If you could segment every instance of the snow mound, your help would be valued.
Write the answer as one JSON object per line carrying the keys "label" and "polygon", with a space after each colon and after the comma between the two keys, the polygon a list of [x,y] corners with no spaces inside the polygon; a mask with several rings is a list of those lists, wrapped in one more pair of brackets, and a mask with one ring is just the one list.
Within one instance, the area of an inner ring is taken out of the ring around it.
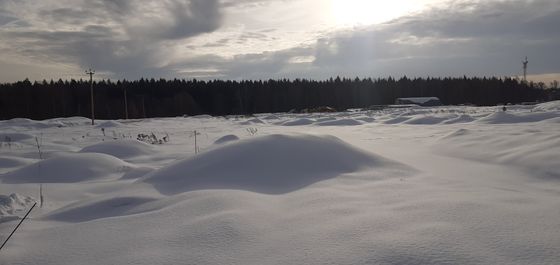
{"label": "snow mound", "polygon": [[487,163],[493,162],[505,165],[512,168],[522,169],[534,176],[549,180],[560,180],[560,165],[558,162],[558,154],[560,154],[560,141],[555,133],[545,133],[537,129],[533,129],[522,131],[514,130],[507,127],[502,129],[498,128],[486,131],[460,129],[441,138],[438,146],[438,150],[448,155],[466,158]]}
{"label": "snow mound", "polygon": [[315,124],[318,126],[353,126],[362,125],[362,123],[356,120],[352,119],[340,119],[338,120],[326,121]]}
{"label": "snow mound", "polygon": [[124,174],[121,178],[122,179],[137,179],[146,175],[154,170],[154,168],[148,167],[139,167],[135,168],[132,168]]}
{"label": "snow mound", "polygon": [[246,121],[239,123],[242,125],[260,124],[264,124],[265,123],[261,120],[257,118],[254,118],[250,119]]}
{"label": "snow mound", "polygon": [[89,200],[72,204],[55,211],[44,217],[47,219],[66,222],[84,222],[104,218],[137,214],[153,210],[155,208],[146,205],[158,199],[147,197],[114,197],[116,198],[102,199],[93,201]]}
{"label": "snow mound", "polygon": [[6,143],[11,142],[17,142],[32,139],[34,138],[34,136],[29,134],[23,133],[0,133],[0,142]]}
{"label": "snow mound", "polygon": [[471,117],[470,115],[464,114],[463,115],[444,121],[443,124],[450,124],[463,123],[467,123],[475,121],[475,118]]}
{"label": "snow mound", "polygon": [[64,154],[38,162],[0,176],[3,183],[71,183],[116,177],[134,168],[134,166],[112,156],[98,153],[72,153],[70,154]]}
{"label": "snow mound", "polygon": [[31,162],[35,160],[25,158],[15,157],[0,157],[0,168],[10,168],[19,167],[30,164]]}
{"label": "snow mound", "polygon": [[221,137],[215,141],[214,140],[214,144],[223,144],[225,143],[239,140],[239,137],[235,135],[229,134],[231,135],[226,135]]}
{"label": "snow mound", "polygon": [[55,124],[49,124],[46,122],[41,121],[37,121],[25,118],[16,118],[4,121],[0,121],[0,126],[19,127],[30,129],[44,129],[58,126]]}
{"label": "snow mound", "polygon": [[540,111],[560,111],[560,100],[556,100],[558,101],[553,101],[539,104],[533,108],[535,109],[533,110]]}
{"label": "snow mound", "polygon": [[297,119],[290,121],[285,122],[281,125],[286,126],[299,126],[308,125],[314,123],[314,121],[310,119],[304,118],[300,118],[302,119]]}
{"label": "snow mound", "polygon": [[144,181],[151,184],[162,193],[171,194],[202,189],[237,189],[269,194],[279,194],[291,192],[320,181],[335,177],[341,174],[353,172],[370,167],[380,167],[392,162],[373,154],[358,149],[335,137],[329,136],[322,137],[307,135],[290,136],[284,135],[270,135],[251,139],[209,151],[203,154],[180,161],[172,165],[153,172],[145,177]]}
{"label": "snow mound", "polygon": [[547,119],[540,122],[544,123],[560,123],[560,117],[558,117],[556,118]]}
{"label": "snow mound", "polygon": [[106,121],[101,123],[97,125],[96,124],[96,128],[108,128],[121,127],[123,124],[119,122],[110,120],[112,121]]}
{"label": "snow mound", "polygon": [[550,119],[557,118],[559,117],[559,114],[551,112],[544,112],[524,113],[514,114],[507,112],[496,112],[480,119],[476,122],[487,124],[503,124],[522,123],[526,123],[539,122]]}
{"label": "snow mound", "polygon": [[189,118],[202,119],[210,119],[214,118],[210,115],[206,114],[203,114],[199,115],[192,116]]}
{"label": "snow mound", "polygon": [[411,119],[411,117],[401,116],[393,118],[383,121],[384,124],[398,124],[406,121],[410,119]]}
{"label": "snow mound", "polygon": [[106,154],[117,157],[123,159],[144,155],[149,155],[155,152],[152,146],[143,142],[137,140],[127,139],[122,139],[124,140],[106,141],[85,147],[79,152],[84,153],[101,153]]}
{"label": "snow mound", "polygon": [[276,120],[281,119],[277,116],[272,114],[270,115],[268,115],[262,118],[262,119],[267,120]]}
{"label": "snow mound", "polygon": [[441,123],[449,119],[449,117],[445,116],[446,117],[430,116],[418,116],[407,120],[403,122],[404,124],[417,125],[433,125]]}
{"label": "snow mound", "polygon": [[359,117],[357,118],[356,119],[356,120],[361,121],[367,123],[371,123],[375,121],[376,119],[372,117]]}
{"label": "snow mound", "polygon": [[456,137],[459,137],[471,134],[472,132],[473,131],[463,128],[461,128],[443,137],[442,139],[448,139]]}
{"label": "snow mound", "polygon": [[325,122],[330,121],[334,121],[337,119],[333,117],[318,117],[316,120],[317,123]]}
{"label": "snow mound", "polygon": [[88,118],[74,116],[76,117],[56,118],[50,119],[45,121],[49,124],[56,124],[58,128],[59,127],[67,127],[84,126],[88,126],[91,124],[91,120]]}
{"label": "snow mound", "polygon": [[23,196],[13,192],[10,196],[0,194],[0,223],[3,219],[7,219],[11,220],[14,217],[23,212],[28,208],[28,206],[32,205],[35,201],[32,197],[27,196]]}

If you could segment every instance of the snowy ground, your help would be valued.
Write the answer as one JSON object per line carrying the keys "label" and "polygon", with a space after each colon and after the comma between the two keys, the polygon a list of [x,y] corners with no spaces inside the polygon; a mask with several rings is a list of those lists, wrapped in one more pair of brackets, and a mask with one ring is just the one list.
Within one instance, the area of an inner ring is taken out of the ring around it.
{"label": "snowy ground", "polygon": [[[45,206],[37,208],[0,253],[0,264],[559,264],[560,257],[560,101],[533,106],[511,106],[506,113],[499,108],[449,107],[401,109],[320,114],[265,114],[248,117],[187,117],[138,120],[100,121],[93,127],[87,118],[69,118],[40,121],[17,119],[0,122],[0,240],[4,240],[18,220],[38,197],[39,183],[43,183]],[[155,145],[137,141],[137,134],[153,134],[164,143]],[[36,138],[40,144],[43,160],[39,159]],[[195,154],[195,131],[199,153]]]}

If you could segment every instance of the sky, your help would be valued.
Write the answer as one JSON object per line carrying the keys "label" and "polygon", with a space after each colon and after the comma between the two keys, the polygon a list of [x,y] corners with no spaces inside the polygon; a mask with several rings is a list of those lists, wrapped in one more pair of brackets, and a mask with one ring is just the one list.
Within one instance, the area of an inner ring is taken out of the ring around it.
{"label": "sky", "polygon": [[560,78],[560,0],[427,0],[423,1],[405,0],[378,1],[372,0],[0,0],[0,82],[11,82],[28,78],[32,80],[86,78],[85,69],[94,68],[97,78],[126,79],[152,78],[243,79],[297,78],[324,79],[334,76],[349,77],[402,77],[522,76],[522,60],[528,57],[530,79],[547,83]]}

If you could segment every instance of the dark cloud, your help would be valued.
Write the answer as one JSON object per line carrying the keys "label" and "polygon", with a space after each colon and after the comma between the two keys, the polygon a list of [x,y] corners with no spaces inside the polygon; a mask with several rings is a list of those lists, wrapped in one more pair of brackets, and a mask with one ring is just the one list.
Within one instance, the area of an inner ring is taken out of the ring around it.
{"label": "dark cloud", "polygon": [[[198,35],[198,34],[211,32],[219,28],[222,22],[222,17],[219,4],[217,0],[192,0],[188,1],[182,0],[169,0],[160,2],[162,6],[163,10],[148,10],[151,12],[155,11],[158,13],[148,17],[147,21],[136,21],[137,23],[125,25],[127,32],[133,37],[138,36],[160,40],[174,40],[186,38]],[[145,12],[146,10],[140,10],[136,15],[141,12]],[[158,17],[153,20],[154,15]]]}
{"label": "dark cloud", "polygon": [[[12,31],[0,31],[2,37],[9,40],[17,53],[30,58],[38,59],[44,62],[78,63],[82,67],[93,67],[100,71],[109,72],[119,78],[137,78],[143,76],[160,76],[167,70],[157,66],[159,62],[169,58],[166,48],[170,43],[216,30],[221,26],[222,16],[217,0],[172,0],[153,2],[143,1],[144,5],[137,4],[134,8],[131,0],[99,0],[86,2],[85,6],[56,8],[39,12],[40,22],[53,24],[53,28],[28,27],[28,29]],[[73,28],[63,30],[58,27]]]}
{"label": "dark cloud", "polygon": [[[269,43],[285,33],[280,29],[241,29],[236,33],[197,44],[180,42],[186,39],[215,31],[222,26],[224,8],[242,8],[268,5],[271,1],[259,0],[170,0],[152,1],[114,0],[89,0],[80,5],[47,9],[38,13],[42,23],[4,11],[0,12],[0,25],[16,21],[28,23],[26,27],[15,29],[0,29],[0,36],[5,47],[11,47],[9,51],[42,62],[78,63],[82,67],[94,67],[98,70],[112,73],[115,78],[162,77],[191,77],[249,79],[294,77],[313,78],[326,78],[332,76],[418,76],[513,75],[521,72],[521,60],[528,55],[530,73],[560,73],[560,55],[557,51],[560,45],[560,7],[557,1],[525,1],[517,0],[495,1],[452,1],[419,13],[406,16],[382,24],[327,33],[315,42],[279,51],[245,54],[240,50],[237,55],[228,57],[217,54],[197,54],[197,52],[247,43]],[[174,60],[173,48],[179,46],[191,53],[188,58]],[[42,24],[51,25],[47,29]]]}
{"label": "dark cloud", "polygon": [[9,13],[0,11],[0,27],[12,22],[19,20],[16,17]]}
{"label": "dark cloud", "polygon": [[221,24],[221,14],[219,10],[219,5],[217,1],[199,0],[191,0],[188,4],[181,1],[176,1],[172,3],[171,8],[174,23],[172,25],[164,35],[169,38],[174,39],[190,37],[198,34],[211,32],[217,29]]}

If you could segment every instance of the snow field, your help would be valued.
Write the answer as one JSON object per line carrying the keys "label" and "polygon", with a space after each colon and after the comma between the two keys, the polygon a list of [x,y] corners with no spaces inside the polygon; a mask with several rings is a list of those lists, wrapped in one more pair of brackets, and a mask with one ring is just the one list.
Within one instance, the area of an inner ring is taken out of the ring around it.
{"label": "snow field", "polygon": [[[317,114],[261,114],[254,117],[234,117],[216,118],[207,116],[121,121],[101,121],[93,128],[84,117],[39,121],[17,119],[0,122],[0,134],[13,136],[11,149],[2,144],[0,153],[0,202],[0,239],[6,236],[26,207],[36,198],[39,183],[45,183],[46,206],[35,211],[1,253],[0,264],[484,264],[554,264],[559,262],[560,236],[558,232],[560,181],[558,126],[560,102],[552,102],[534,106],[510,106],[505,114],[497,108],[451,107],[401,109]],[[159,137],[169,135],[169,143],[153,145],[133,140],[138,133],[153,133]],[[45,159],[41,161],[37,157],[35,137],[42,137]],[[195,155],[194,134],[195,129],[200,153]],[[248,133],[248,127],[257,129],[255,133]]]}

